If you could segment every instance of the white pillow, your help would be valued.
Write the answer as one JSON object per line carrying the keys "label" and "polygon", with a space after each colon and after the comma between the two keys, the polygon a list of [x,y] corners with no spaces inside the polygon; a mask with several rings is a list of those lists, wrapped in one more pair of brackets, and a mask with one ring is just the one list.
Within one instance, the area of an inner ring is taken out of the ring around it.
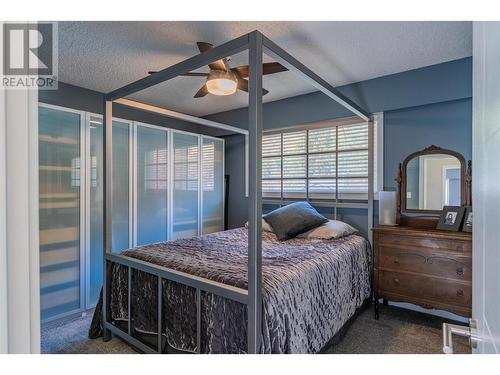
{"label": "white pillow", "polygon": [[[272,227],[263,219],[262,220],[262,230],[266,232],[274,233],[274,231]],[[245,223],[245,228],[248,228],[248,222]]]}
{"label": "white pillow", "polygon": [[344,222],[335,220],[329,220],[328,222],[318,227],[303,233],[297,236],[298,238],[313,239],[337,239],[358,232],[355,228]]}

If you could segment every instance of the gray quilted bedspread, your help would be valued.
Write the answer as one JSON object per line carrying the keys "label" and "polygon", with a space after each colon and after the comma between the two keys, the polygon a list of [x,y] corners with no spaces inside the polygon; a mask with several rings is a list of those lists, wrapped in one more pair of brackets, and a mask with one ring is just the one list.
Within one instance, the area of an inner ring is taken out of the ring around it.
{"label": "gray quilted bedspread", "polygon": [[[274,234],[263,232],[262,275],[263,315],[261,353],[316,353],[329,341],[370,295],[371,253],[369,243],[361,236],[353,235],[337,240],[316,240],[294,239],[279,243]],[[143,246],[125,251],[124,255],[242,288],[247,289],[247,229],[241,228],[192,238]],[[241,353],[246,351],[247,312],[245,305],[208,293],[202,293],[201,353]],[[196,351],[196,312],[195,293],[194,289],[163,279],[163,310],[162,321],[163,333],[169,345],[182,351]],[[157,333],[157,278],[134,270],[132,294],[132,319],[134,328],[140,333]],[[111,280],[110,306],[112,318],[117,321],[127,319],[127,269],[115,264],[112,269]]]}

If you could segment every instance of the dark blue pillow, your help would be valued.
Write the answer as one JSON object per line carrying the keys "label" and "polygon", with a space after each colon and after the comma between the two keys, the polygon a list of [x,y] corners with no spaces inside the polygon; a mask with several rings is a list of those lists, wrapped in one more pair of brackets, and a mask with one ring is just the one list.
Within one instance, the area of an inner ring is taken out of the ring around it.
{"label": "dark blue pillow", "polygon": [[307,202],[296,202],[275,210],[263,216],[266,222],[270,224],[279,240],[284,241],[293,238],[302,233],[315,228],[327,222],[329,220],[320,214]]}

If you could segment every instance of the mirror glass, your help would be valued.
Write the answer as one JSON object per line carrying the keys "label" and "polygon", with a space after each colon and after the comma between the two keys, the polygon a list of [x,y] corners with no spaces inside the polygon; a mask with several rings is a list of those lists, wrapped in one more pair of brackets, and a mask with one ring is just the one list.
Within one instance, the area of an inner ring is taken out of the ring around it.
{"label": "mirror glass", "polygon": [[461,165],[460,160],[451,155],[445,154],[431,154],[427,155],[421,155],[410,160],[407,165],[406,186],[406,209],[441,210],[445,205],[460,206],[461,202]]}

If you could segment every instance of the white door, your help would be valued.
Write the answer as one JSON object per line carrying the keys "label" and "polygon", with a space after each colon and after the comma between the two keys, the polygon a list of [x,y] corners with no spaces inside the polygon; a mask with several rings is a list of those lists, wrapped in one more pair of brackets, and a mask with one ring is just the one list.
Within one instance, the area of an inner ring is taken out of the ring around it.
{"label": "white door", "polygon": [[500,353],[500,230],[500,165],[500,43],[498,37],[500,33],[500,22],[474,22],[473,33],[473,196],[473,317],[478,322],[478,345],[474,353]]}

